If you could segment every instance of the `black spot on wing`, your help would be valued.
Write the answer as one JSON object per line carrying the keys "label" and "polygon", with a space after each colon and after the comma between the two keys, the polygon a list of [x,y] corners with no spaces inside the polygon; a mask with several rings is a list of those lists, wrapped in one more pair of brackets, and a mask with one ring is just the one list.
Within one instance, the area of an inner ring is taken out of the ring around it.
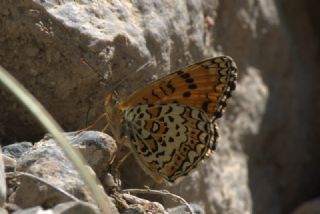
{"label": "black spot on wing", "polygon": [[140,113],[138,117],[140,118],[138,119],[142,119],[144,117],[144,113]]}
{"label": "black spot on wing", "polygon": [[160,89],[164,95],[165,94],[167,96],[169,95],[167,93],[162,86],[160,86]]}
{"label": "black spot on wing", "polygon": [[173,86],[171,81],[168,81],[168,82],[166,86],[171,92],[173,94],[175,91],[175,87]]}
{"label": "black spot on wing", "polygon": [[154,90],[153,89],[151,94],[158,99],[161,99],[161,97],[160,97],[156,94]]}
{"label": "black spot on wing", "polygon": [[210,103],[211,103],[213,102],[209,99],[205,100],[202,104],[202,108],[201,106],[202,110],[204,110],[206,112],[208,112],[208,107]]}
{"label": "black spot on wing", "polygon": [[191,92],[189,91],[187,91],[183,93],[183,97],[185,97],[186,98],[191,96]]}
{"label": "black spot on wing", "polygon": [[185,72],[182,71],[180,70],[176,72],[176,74],[181,75]]}
{"label": "black spot on wing", "polygon": [[229,83],[230,88],[231,90],[235,90],[236,86],[236,83],[233,81]]}
{"label": "black spot on wing", "polygon": [[158,143],[164,147],[168,146],[167,145],[165,141],[163,140],[159,141]]}
{"label": "black spot on wing", "polygon": [[191,89],[196,89],[197,87],[197,85],[195,84],[192,84],[188,85],[188,88]]}
{"label": "black spot on wing", "polygon": [[163,156],[165,155],[165,152],[164,151],[156,153],[156,158],[160,158],[158,157]]}
{"label": "black spot on wing", "polygon": [[169,106],[167,112],[166,110],[165,114],[168,114],[172,112],[173,111],[173,107],[171,106]]}
{"label": "black spot on wing", "polygon": [[220,111],[216,111],[214,114],[215,119],[221,118],[222,116],[222,112]]}
{"label": "black spot on wing", "polygon": [[189,79],[190,78],[190,74],[188,73],[184,73],[178,76],[182,77],[181,78],[185,79]]}
{"label": "black spot on wing", "polygon": [[[147,103],[150,101],[146,98],[144,97],[142,99]],[[138,105],[142,105],[140,102]]]}
{"label": "black spot on wing", "polygon": [[184,80],[187,82],[185,83],[193,83],[194,81],[194,79],[192,78],[188,78]]}

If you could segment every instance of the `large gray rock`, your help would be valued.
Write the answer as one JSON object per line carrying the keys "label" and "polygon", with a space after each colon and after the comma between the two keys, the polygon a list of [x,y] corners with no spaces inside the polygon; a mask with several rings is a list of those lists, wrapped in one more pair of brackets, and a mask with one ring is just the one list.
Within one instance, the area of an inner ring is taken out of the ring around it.
{"label": "large gray rock", "polygon": [[[49,136],[45,136],[42,140],[38,142],[29,150],[22,155],[17,161],[17,171],[26,172],[35,176],[39,177],[52,185],[65,191],[79,199],[92,202],[92,198],[79,175],[69,160],[65,157],[63,152],[57,145],[54,139]],[[103,171],[105,171],[116,149],[116,144],[109,136],[103,133],[94,131],[89,131],[85,132],[80,132],[64,133],[74,147],[80,150],[91,167],[97,172],[97,176],[101,177]],[[46,207],[51,207],[63,202],[69,201],[70,199],[46,184],[27,176],[21,176],[20,182],[17,184],[16,191],[11,194],[11,202],[16,204],[22,208],[27,208],[39,205]],[[91,154],[87,154],[89,150]]]}
{"label": "large gray rock", "polygon": [[21,157],[22,154],[27,151],[32,147],[32,143],[30,142],[18,142],[20,143],[16,143],[9,145],[5,146],[2,148],[3,154],[7,154],[6,155],[16,159],[20,157]]}

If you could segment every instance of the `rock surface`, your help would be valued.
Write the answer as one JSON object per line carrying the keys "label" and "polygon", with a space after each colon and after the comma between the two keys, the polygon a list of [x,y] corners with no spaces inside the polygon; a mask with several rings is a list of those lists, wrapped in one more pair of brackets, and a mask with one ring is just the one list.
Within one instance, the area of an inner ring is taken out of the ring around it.
{"label": "rock surface", "polygon": [[57,205],[51,209],[46,209],[45,211],[42,207],[38,206],[26,209],[20,210],[13,212],[13,214],[36,214],[34,213],[41,214],[99,214],[97,207],[96,207],[91,204],[83,202],[65,202],[67,203],[62,203]]}
{"label": "rock surface", "polygon": [[3,161],[1,149],[0,152],[0,214],[5,214],[6,212],[4,207],[6,200],[7,194],[7,190],[5,178],[6,178],[5,173],[5,166]]}
{"label": "rock surface", "polygon": [[18,142],[20,143],[16,143],[9,145],[8,145],[3,148],[3,154],[5,154],[13,158],[18,159],[23,153],[27,151],[32,147],[32,143],[28,142]]}
{"label": "rock surface", "polygon": [[[213,55],[224,54],[232,56],[239,67],[239,82],[237,90],[229,103],[226,114],[219,122],[221,138],[216,152],[193,173],[177,185],[169,188],[189,201],[199,204],[209,213],[289,213],[304,202],[318,196],[320,187],[319,120],[315,115],[320,106],[319,95],[319,24],[318,13],[320,5],[317,1],[287,0],[276,1],[262,0],[238,1],[199,0],[193,1],[118,1],[104,2],[96,1],[89,3],[85,1],[30,1],[9,0],[0,2],[0,63],[24,84],[68,131],[83,128],[104,111],[103,106],[104,96],[115,89],[123,98],[150,80],[155,79],[179,67]],[[32,141],[44,133],[35,124],[34,119],[7,92],[0,90],[0,122],[0,143],[5,144],[18,141]],[[121,166],[121,176],[124,187],[141,187],[146,184],[152,188],[167,188],[155,185],[131,158]],[[168,200],[156,197],[167,207],[172,204]],[[149,60],[150,64],[138,72],[134,72]],[[98,84],[103,76],[107,79],[106,85]],[[84,58],[92,68],[82,62]]]}
{"label": "rock surface", "polygon": [[[52,185],[70,193],[79,199],[87,201],[92,201],[91,197],[88,192],[78,174],[74,169],[72,164],[66,159],[62,151],[58,147],[53,139],[49,136],[45,136],[42,140],[38,142],[29,150],[24,153],[21,157],[17,159],[17,170],[21,172],[26,172],[39,177],[50,183]],[[98,176],[102,176],[102,172],[106,170],[107,165],[110,161],[112,156],[116,150],[116,145],[114,141],[105,134],[94,131],[90,131],[86,132],[77,132],[67,133],[66,136],[74,147],[87,151],[83,153],[86,160],[92,168],[99,172]],[[19,183],[17,184],[16,191],[11,194],[11,202],[22,208],[27,208],[39,205],[46,207],[51,207],[60,203],[70,200],[69,198],[47,185],[27,176],[22,176]],[[91,155],[86,155],[89,150]]]}

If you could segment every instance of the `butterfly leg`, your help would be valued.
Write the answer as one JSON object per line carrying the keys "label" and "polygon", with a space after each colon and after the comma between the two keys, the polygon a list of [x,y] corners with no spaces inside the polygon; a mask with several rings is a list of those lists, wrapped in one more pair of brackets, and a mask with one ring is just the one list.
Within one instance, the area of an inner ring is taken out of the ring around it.
{"label": "butterfly leg", "polygon": [[124,162],[131,154],[130,150],[129,152],[126,153],[117,163],[114,168],[117,172],[120,167]]}
{"label": "butterfly leg", "polygon": [[110,163],[108,164],[111,165],[119,154],[121,150],[125,143],[125,139],[121,139],[120,142],[117,142],[117,147],[118,145],[117,151],[113,154],[113,158],[112,156]]}
{"label": "butterfly leg", "polygon": [[[122,149],[125,142],[125,139],[123,139],[119,142],[118,143],[118,148],[116,152],[113,156],[109,164],[110,167],[111,165],[111,171],[114,176],[116,181],[120,181],[120,174],[119,169],[120,167],[131,154],[131,152],[127,152],[124,156],[120,158],[120,160],[115,161],[115,160],[119,154],[121,150]],[[117,182],[118,186],[120,186],[120,184],[121,183]]]}
{"label": "butterfly leg", "polygon": [[131,154],[131,152],[128,152],[118,161],[117,162],[112,168],[112,172],[114,173],[115,179],[117,182],[118,180],[118,186],[120,186],[119,180],[120,181],[121,181],[120,178],[120,173],[119,169],[120,167]]}
{"label": "butterfly leg", "polygon": [[101,131],[102,132],[104,132],[105,133],[109,126],[109,123],[107,123],[103,128]]}
{"label": "butterfly leg", "polygon": [[90,129],[96,125],[97,125],[98,122],[102,120],[102,117],[103,119],[106,115],[106,113],[101,114],[97,119],[96,119],[94,123],[93,123],[87,127],[80,130],[79,131],[79,132],[84,131],[86,131]]}

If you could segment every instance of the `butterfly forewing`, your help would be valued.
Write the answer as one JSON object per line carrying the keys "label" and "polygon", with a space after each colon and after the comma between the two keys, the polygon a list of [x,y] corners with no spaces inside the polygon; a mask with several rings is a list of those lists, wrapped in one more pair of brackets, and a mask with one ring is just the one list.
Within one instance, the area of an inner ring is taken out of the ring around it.
{"label": "butterfly forewing", "polygon": [[219,118],[225,105],[226,100],[230,95],[231,91],[235,89],[236,73],[236,68],[235,64],[231,58],[226,56],[222,56],[205,60],[201,62],[185,67],[150,84],[135,92],[124,101],[119,104],[120,108],[145,104],[157,104],[178,103],[200,109],[207,113],[209,117]]}

